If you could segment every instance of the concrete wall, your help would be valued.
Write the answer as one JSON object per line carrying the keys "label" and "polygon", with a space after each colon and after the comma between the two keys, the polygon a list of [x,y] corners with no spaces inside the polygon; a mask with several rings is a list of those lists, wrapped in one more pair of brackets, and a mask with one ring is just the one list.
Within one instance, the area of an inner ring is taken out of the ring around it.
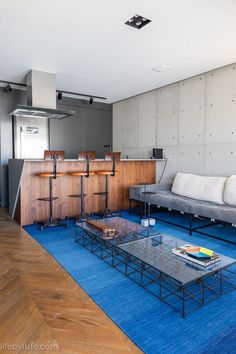
{"label": "concrete wall", "polygon": [[[166,181],[172,180],[177,171],[209,175],[225,175],[236,174],[236,64],[227,66],[177,83],[175,83],[113,104],[113,150],[122,151],[123,156],[136,157],[142,158],[151,156],[153,147],[163,147],[165,156],[168,160],[165,176]],[[161,173],[161,167],[157,172]]]}
{"label": "concrete wall", "polygon": [[[93,105],[88,105],[88,101],[68,98],[65,98],[57,102],[57,108],[76,110],[76,115],[61,121],[52,121],[50,132],[50,149],[66,149],[66,158],[77,158],[79,150],[87,149],[96,150],[99,157],[103,156],[104,151],[103,144],[112,144],[112,106],[108,104],[98,103],[94,102]],[[14,108],[16,104],[26,104],[26,91],[14,90],[10,93],[5,92],[4,88],[0,88],[0,206],[7,206],[8,202],[8,159],[12,157],[13,150],[12,147],[12,118],[7,114]]]}

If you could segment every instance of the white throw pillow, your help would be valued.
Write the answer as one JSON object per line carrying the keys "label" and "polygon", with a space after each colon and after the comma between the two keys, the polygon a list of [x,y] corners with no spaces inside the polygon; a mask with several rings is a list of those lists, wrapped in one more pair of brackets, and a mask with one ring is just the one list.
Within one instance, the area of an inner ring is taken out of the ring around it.
{"label": "white throw pillow", "polygon": [[236,206],[236,175],[231,175],[227,180],[225,185],[224,194],[223,198],[225,203],[231,205]]}
{"label": "white throw pillow", "polygon": [[228,177],[213,177],[193,175],[193,174],[178,173],[176,175],[171,189],[173,193],[184,196],[199,200],[211,202],[219,204],[224,204],[223,196],[225,183]]}

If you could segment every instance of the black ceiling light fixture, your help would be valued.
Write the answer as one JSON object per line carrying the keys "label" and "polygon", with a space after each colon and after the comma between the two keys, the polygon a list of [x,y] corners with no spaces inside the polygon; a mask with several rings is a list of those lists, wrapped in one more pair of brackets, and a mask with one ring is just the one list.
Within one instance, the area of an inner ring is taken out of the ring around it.
{"label": "black ceiling light fixture", "polygon": [[139,15],[136,15],[134,16],[127,21],[126,20],[125,24],[135,28],[138,29],[140,29],[152,21],[144,17]]}
{"label": "black ceiling light fixture", "polygon": [[58,94],[57,98],[59,99],[57,100],[61,100],[63,96],[62,92],[59,91]]}
{"label": "black ceiling light fixture", "polygon": [[90,97],[89,99],[89,103],[90,105],[93,104],[93,97]]}
{"label": "black ceiling light fixture", "polygon": [[9,84],[7,84],[5,88],[5,91],[9,93],[12,92],[12,86]]}

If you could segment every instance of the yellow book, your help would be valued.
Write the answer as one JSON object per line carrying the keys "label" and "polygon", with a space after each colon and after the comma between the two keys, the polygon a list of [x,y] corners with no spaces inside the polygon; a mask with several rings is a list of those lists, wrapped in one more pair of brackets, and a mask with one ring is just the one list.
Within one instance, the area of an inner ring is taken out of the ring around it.
{"label": "yellow book", "polygon": [[212,250],[202,247],[200,247],[200,252],[204,253],[210,256],[211,257],[212,257],[214,252]]}

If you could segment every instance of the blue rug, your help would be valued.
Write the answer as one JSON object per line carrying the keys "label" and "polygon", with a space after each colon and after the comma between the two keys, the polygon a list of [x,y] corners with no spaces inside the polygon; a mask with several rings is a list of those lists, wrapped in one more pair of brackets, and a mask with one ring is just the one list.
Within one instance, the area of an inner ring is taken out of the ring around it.
{"label": "blue rug", "polygon": [[[210,354],[217,353],[221,354],[236,353],[236,290],[221,297],[190,314],[184,319],[175,311],[128,278],[114,269],[82,246],[74,242],[74,226],[71,222],[67,228],[57,227],[40,232],[38,226],[34,225],[25,226],[25,230],[54,256],[57,261],[62,265],[75,280],[126,334],[147,354],[183,353],[200,354],[206,353]],[[187,231],[161,223],[154,227],[158,230],[195,243],[203,245],[227,256],[236,258],[236,246],[204,236],[195,234],[191,238]],[[236,230],[216,226],[210,231],[236,240]],[[139,223],[139,218],[124,212],[122,216]],[[184,215],[173,216],[182,224],[186,222]],[[170,219],[174,217],[166,212],[165,217]]]}

